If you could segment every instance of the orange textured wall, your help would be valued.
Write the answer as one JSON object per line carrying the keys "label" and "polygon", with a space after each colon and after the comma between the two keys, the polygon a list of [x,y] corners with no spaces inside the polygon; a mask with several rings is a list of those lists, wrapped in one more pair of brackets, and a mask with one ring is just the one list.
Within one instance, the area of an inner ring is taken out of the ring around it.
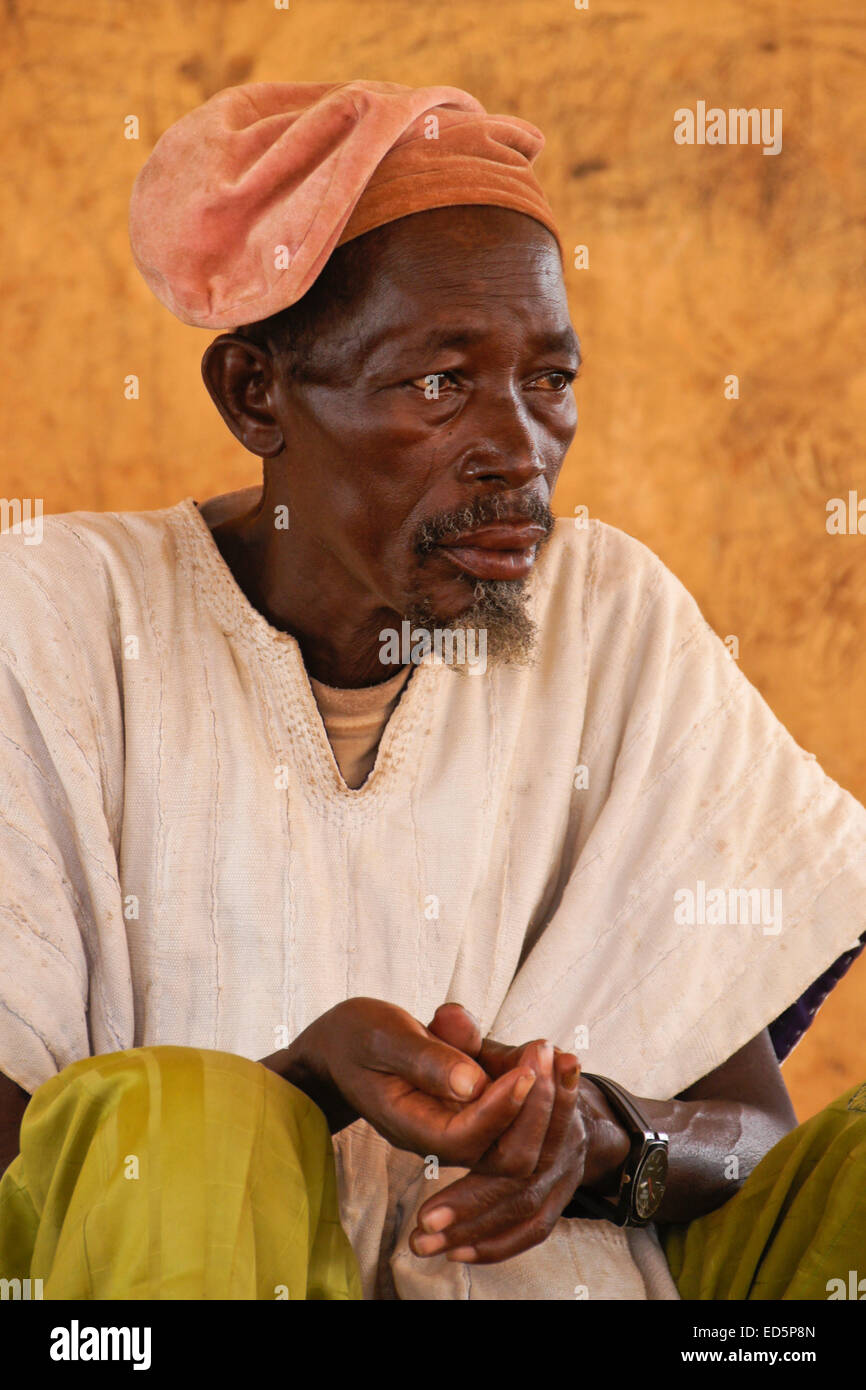
{"label": "orange textured wall", "polygon": [[[357,77],[466,86],[491,109],[515,112],[542,126],[548,143],[538,166],[569,248],[586,245],[590,266],[567,271],[573,312],[587,361],[578,389],[582,422],[555,500],[564,515],[579,505],[648,542],[693,591],[717,632],[738,637],[740,664],[792,732],[853,794],[866,799],[866,595],[863,536],[826,533],[826,500],[866,486],[862,447],[866,392],[863,234],[866,23],[858,0],[836,0],[831,15],[805,0],[595,4],[581,11],[568,0],[481,0],[423,5],[396,0],[293,0],[279,11],[271,0],[154,0],[146,6],[96,0],[6,0],[1,19],[6,171],[0,194],[5,250],[0,264],[5,320],[2,353],[2,497],[39,496],[46,511],[156,508],[188,495],[203,498],[257,480],[258,468],[225,431],[200,383],[198,364],[209,335],[179,324],[151,298],[130,261],[125,216],[131,183],[158,135],[176,117],[226,85],[252,80],[341,80]],[[802,1118],[863,1075],[866,961],[859,961],[784,1070]],[[783,153],[766,157],[758,146],[678,146],[673,139],[674,111],[702,100],[709,106],[783,108]],[[140,377],[140,399],[123,398],[128,373]],[[123,137],[129,115],[139,119],[140,139]],[[725,378],[739,379],[739,399],[725,399]]]}

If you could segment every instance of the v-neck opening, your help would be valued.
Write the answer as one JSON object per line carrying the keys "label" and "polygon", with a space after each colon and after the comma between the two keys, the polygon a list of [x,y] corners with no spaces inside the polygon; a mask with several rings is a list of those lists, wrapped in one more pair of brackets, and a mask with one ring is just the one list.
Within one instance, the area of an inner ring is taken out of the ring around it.
{"label": "v-neck opening", "polygon": [[420,666],[412,672],[382,733],[372,769],[360,787],[351,789],[341,775],[296,637],[273,626],[249,600],[225,560],[210,529],[195,500],[189,496],[168,510],[181,523],[178,530],[191,565],[197,593],[217,618],[224,632],[247,649],[277,690],[282,718],[292,737],[305,773],[309,795],[323,809],[372,810],[393,787],[405,762],[407,749],[414,736],[423,734],[421,715],[436,682],[451,674],[437,667]]}

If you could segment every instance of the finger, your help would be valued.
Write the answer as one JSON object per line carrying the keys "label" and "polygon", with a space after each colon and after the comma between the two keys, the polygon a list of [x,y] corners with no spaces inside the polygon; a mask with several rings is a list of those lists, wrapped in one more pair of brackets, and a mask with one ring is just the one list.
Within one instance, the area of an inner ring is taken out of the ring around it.
{"label": "finger", "polygon": [[[464,1225],[507,1199],[509,1192],[514,1194],[514,1210],[504,1212],[506,1226],[532,1214],[526,1206],[527,1199],[532,1204],[544,1190],[545,1174],[556,1175],[555,1182],[564,1184],[563,1207],[569,1201],[582,1176],[585,1130],[582,1124],[574,1122],[578,1088],[567,1083],[574,1069],[567,1061],[557,1068],[556,1059],[553,1066],[558,1082],[550,1121],[537,1168],[535,1181],[490,1178],[482,1174],[480,1164],[469,1174],[434,1195],[421,1206],[418,1213],[419,1226],[423,1232],[440,1232],[448,1228],[449,1244],[454,1244],[454,1232],[459,1243],[471,1243],[472,1233]],[[482,1233],[495,1233],[495,1227],[488,1223],[479,1227]]]}
{"label": "finger", "polygon": [[501,1043],[492,1038],[488,1037],[483,1039],[480,1049],[476,1055],[476,1059],[488,1074],[493,1077],[497,1077],[509,1070],[517,1064],[526,1044],[515,1046]]}
{"label": "finger", "polygon": [[584,1124],[576,1117],[579,1074],[579,1069],[565,1063],[558,1065],[560,1058],[554,1057],[548,1097],[543,1111],[535,1107],[536,1095],[544,1085],[540,1077],[519,1117],[473,1168],[476,1173],[502,1175],[526,1179],[533,1175],[560,1174],[564,1167],[573,1168],[578,1161],[582,1171],[586,1133]]}
{"label": "finger", "polygon": [[389,1029],[376,1030],[376,1036],[370,1043],[364,1064],[372,1070],[389,1073],[401,1078],[429,1096],[466,1102],[475,1098],[488,1086],[489,1078],[479,1065],[460,1050],[432,1036],[418,1024],[418,1033],[408,1028],[404,1031]]}
{"label": "finger", "polygon": [[582,1125],[575,1129],[574,1119],[578,1101],[580,1074],[580,1065],[573,1054],[563,1054],[555,1058],[554,1067],[555,1094],[550,1121],[542,1146],[538,1162],[539,1167],[558,1166],[562,1157],[560,1150],[564,1148],[568,1157],[574,1158],[585,1132]]}
{"label": "finger", "polygon": [[[499,1042],[488,1036],[483,1041],[479,1052],[474,1054],[478,1062],[490,1076],[496,1077],[520,1063],[522,1054],[531,1043],[514,1046]],[[577,1057],[572,1053],[560,1053],[559,1049],[554,1049],[555,1055],[571,1058],[573,1065],[577,1063]],[[534,1040],[538,1042],[545,1040]]]}
{"label": "finger", "polygon": [[399,1146],[437,1157],[443,1164],[471,1167],[515,1119],[536,1081],[535,1073],[530,1068],[520,1068],[489,1084],[477,1100],[457,1107],[417,1091],[404,1097],[402,1104],[397,1106],[401,1130],[411,1142],[394,1141]]}
{"label": "finger", "polygon": [[[481,1177],[473,1172],[452,1182],[421,1206],[417,1214],[417,1223],[410,1236],[410,1247],[419,1255],[436,1252],[453,1243],[452,1232],[469,1236],[481,1235],[483,1217],[506,1207],[518,1192],[521,1184],[510,1178]],[[486,1228],[495,1234],[500,1228],[499,1217]],[[427,1241],[430,1234],[439,1236],[438,1241]]]}
{"label": "finger", "polygon": [[568,1083],[570,1089],[577,1089],[581,1072],[581,1065],[576,1055],[571,1052],[560,1052],[557,1048],[554,1065],[554,1069],[558,1085],[561,1080],[569,1078]]}
{"label": "finger", "polygon": [[549,1126],[557,1091],[557,1084],[554,1072],[554,1049],[549,1042],[533,1043],[523,1051],[520,1064],[532,1066],[536,1070],[538,1078],[526,1102],[512,1124],[494,1143],[473,1169],[481,1174],[495,1174],[521,1178],[528,1178],[537,1167]]}
{"label": "finger", "polygon": [[[564,1179],[551,1188],[547,1195],[539,1198],[528,1215],[521,1217],[520,1213],[526,1210],[526,1203],[505,1199],[497,1205],[484,1211],[476,1219],[459,1225],[455,1223],[438,1234],[446,1236],[446,1244],[438,1250],[427,1250],[427,1254],[444,1253],[449,1262],[480,1264],[496,1263],[511,1258],[543,1242],[552,1231],[570,1197],[570,1179]],[[417,1253],[422,1254],[426,1246]]]}
{"label": "finger", "polygon": [[[551,1175],[538,1175],[530,1180],[490,1177],[471,1172],[448,1185],[419,1207],[414,1235],[420,1237],[429,1233],[441,1234],[446,1238],[439,1245],[454,1247],[492,1236],[533,1218],[544,1204],[549,1191],[562,1180]],[[568,1192],[563,1205],[571,1198]]]}
{"label": "finger", "polygon": [[438,1007],[432,1021],[428,1026],[428,1030],[443,1041],[472,1057],[476,1057],[482,1045],[482,1032],[478,1022],[471,1013],[458,1003],[450,1002]]}
{"label": "finger", "polygon": [[[469,1172],[451,1182],[422,1204],[417,1213],[417,1226],[421,1231],[451,1229],[480,1218],[503,1203],[511,1201],[528,1186],[527,1181],[501,1177],[493,1177]],[[535,1208],[527,1208],[523,1215],[528,1217]],[[443,1213],[448,1212],[447,1220]]]}
{"label": "finger", "polygon": [[548,1220],[542,1212],[537,1216],[517,1226],[513,1226],[495,1235],[447,1249],[445,1253],[448,1263],[488,1264],[498,1263],[516,1256],[542,1243],[550,1233],[556,1218]]}

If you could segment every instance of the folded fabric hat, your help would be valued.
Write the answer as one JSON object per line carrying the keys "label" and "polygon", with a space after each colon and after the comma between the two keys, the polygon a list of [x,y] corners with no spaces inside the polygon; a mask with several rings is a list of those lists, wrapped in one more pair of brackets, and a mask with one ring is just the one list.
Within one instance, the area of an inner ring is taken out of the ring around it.
{"label": "folded fabric hat", "polygon": [[336,246],[378,226],[421,210],[461,204],[489,204],[518,210],[543,223],[560,242],[553,215],[530,166],[545,142],[539,129],[512,116],[490,115],[472,95],[448,85],[414,89],[397,84],[358,80],[345,83],[258,83],[228,88],[177,121],[161,137],[136,179],[131,198],[129,228],[134,261],[157,298],[185,323],[210,329],[231,328],[262,319],[297,301],[308,290]]}

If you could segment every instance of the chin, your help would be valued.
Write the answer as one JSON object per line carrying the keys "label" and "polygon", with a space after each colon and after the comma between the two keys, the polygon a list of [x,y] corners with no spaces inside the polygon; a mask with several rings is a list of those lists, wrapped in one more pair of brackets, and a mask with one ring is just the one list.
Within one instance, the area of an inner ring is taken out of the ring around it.
{"label": "chin", "polygon": [[[424,595],[406,607],[403,617],[416,629],[421,629],[435,637],[436,633],[461,632],[482,635],[486,665],[530,665],[536,657],[537,627],[528,612],[529,594],[527,580],[478,580],[465,576],[443,588]],[[450,663],[460,670],[462,663]]]}

